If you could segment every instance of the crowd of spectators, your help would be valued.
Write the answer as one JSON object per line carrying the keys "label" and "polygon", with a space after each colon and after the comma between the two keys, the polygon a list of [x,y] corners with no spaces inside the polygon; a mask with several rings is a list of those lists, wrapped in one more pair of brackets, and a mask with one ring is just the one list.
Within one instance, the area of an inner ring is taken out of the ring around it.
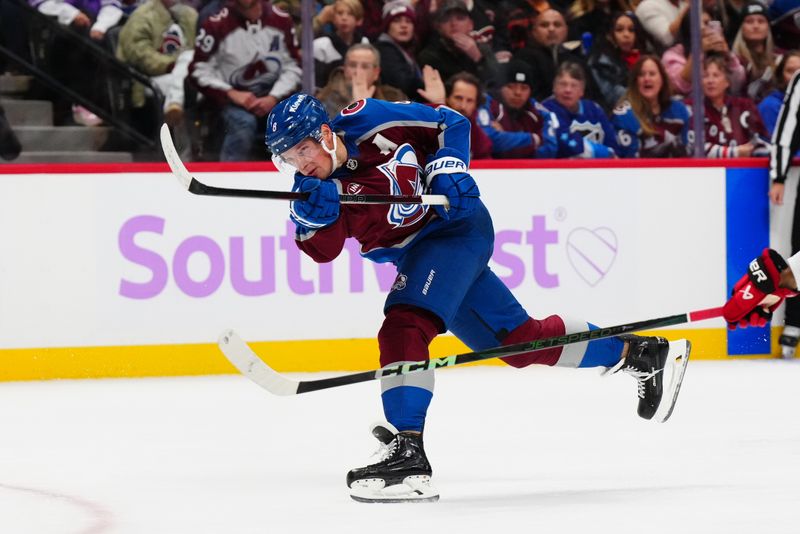
{"label": "crowd of spectators", "polygon": [[[266,116],[277,102],[300,88],[303,69],[314,69],[317,95],[332,117],[354,100],[366,98],[448,105],[472,121],[472,158],[574,158],[677,157],[691,155],[692,72],[689,3],[685,0],[317,0],[314,20],[313,65],[302,65],[299,46],[300,0],[29,0],[35,8],[99,40],[114,26],[122,27],[114,50],[118,58],[150,77],[163,95],[165,120],[174,128],[185,127],[184,87],[197,95],[191,102],[203,110],[192,121],[219,120],[220,160],[244,160],[264,156],[261,141]],[[703,63],[701,84],[704,97],[706,157],[736,157],[766,154],[780,101],[788,79],[800,66],[800,8],[795,1],[702,0],[701,44]],[[147,96],[139,86],[134,101],[138,106]]]}

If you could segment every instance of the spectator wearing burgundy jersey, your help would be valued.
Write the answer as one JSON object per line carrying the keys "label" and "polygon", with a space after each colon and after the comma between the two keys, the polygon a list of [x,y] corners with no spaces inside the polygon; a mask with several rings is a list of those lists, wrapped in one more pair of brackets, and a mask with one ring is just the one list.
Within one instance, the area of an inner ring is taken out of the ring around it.
{"label": "spectator wearing burgundy jersey", "polygon": [[207,100],[221,111],[225,127],[220,157],[221,161],[237,161],[250,159],[257,142],[262,142],[264,123],[268,114],[278,101],[290,94],[299,86],[301,74],[297,61],[293,23],[288,14],[261,0],[228,0],[223,9],[206,20],[198,31],[193,60],[189,67],[189,78]]}
{"label": "spectator wearing burgundy jersey", "polygon": [[439,71],[444,80],[459,72],[470,72],[486,83],[493,81],[497,70],[497,62],[490,46],[485,43],[477,42],[473,36],[474,24],[468,9],[462,0],[442,0],[435,14],[437,35],[433,37],[427,46],[420,51],[418,59],[420,65],[430,65]]}
{"label": "spectator wearing burgundy jersey", "polygon": [[733,42],[732,49],[746,70],[746,85],[742,94],[758,103],[773,89],[774,71],[781,57],[775,47],[766,8],[762,3],[755,1],[751,1],[744,7],[744,18]]}
{"label": "spectator wearing burgundy jersey", "polygon": [[631,68],[643,53],[647,53],[648,48],[646,35],[633,12],[618,13],[612,20],[612,27],[608,34],[596,43],[588,60],[589,70],[599,90],[598,102],[610,113],[627,91]]}
{"label": "spectator wearing burgundy jersey", "polygon": [[479,127],[476,121],[478,107],[483,105],[484,97],[480,80],[475,76],[466,72],[458,73],[447,80],[445,84],[446,94],[446,105],[468,118],[471,126],[470,133],[470,156],[471,160],[480,159],[490,159],[492,155],[492,143],[485,131]]}
{"label": "spectator wearing burgundy jersey", "polygon": [[672,96],[665,69],[658,58],[652,55],[643,55],[632,68],[631,81],[625,96],[615,108],[611,119],[617,133],[617,139],[620,157],[646,157],[659,158],[686,157],[689,153],[689,113],[683,102]]}
{"label": "spectator wearing burgundy jersey", "polygon": [[615,131],[604,111],[596,102],[584,98],[586,75],[582,66],[576,63],[567,61],[558,66],[553,89],[553,95],[542,102],[543,106],[552,112],[557,120],[553,121],[558,147],[557,158],[608,158],[616,156],[617,147]]}
{"label": "spectator wearing burgundy jersey", "polygon": [[[692,72],[690,16],[685,15],[682,20],[680,26],[678,43],[667,50],[662,57],[662,61],[666,70],[673,93],[677,95],[686,96],[690,93],[692,84],[691,76]],[[704,9],[702,14],[701,39],[701,47],[704,55],[713,52],[724,55],[728,61],[728,69],[731,73],[731,94],[740,94],[744,86],[746,77],[744,68],[735,54],[731,52],[723,33],[720,21],[712,21],[710,12]]]}
{"label": "spectator wearing burgundy jersey", "polygon": [[[703,61],[703,73],[702,84],[704,96],[704,110],[705,152],[707,157],[714,158],[765,156],[769,154],[768,133],[752,100],[746,97],[737,97],[729,95],[730,79],[726,57],[716,54],[708,54]],[[693,103],[691,99],[687,99],[686,104],[691,108]]]}
{"label": "spectator wearing burgundy jersey", "polygon": [[512,60],[502,66],[500,79],[503,84],[495,97],[487,96],[486,101],[479,111],[477,121],[479,125],[487,134],[492,142],[494,158],[555,158],[558,149],[551,121],[551,113],[532,98],[532,71],[527,64],[518,60]]}

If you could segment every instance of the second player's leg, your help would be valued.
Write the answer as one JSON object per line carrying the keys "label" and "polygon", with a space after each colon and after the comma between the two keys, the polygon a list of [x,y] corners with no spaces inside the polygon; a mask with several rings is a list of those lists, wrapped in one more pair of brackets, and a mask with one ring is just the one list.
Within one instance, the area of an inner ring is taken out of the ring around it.
{"label": "second player's leg", "polygon": [[[506,363],[515,367],[525,367],[532,364],[553,365],[572,367],[601,367],[624,371],[636,379],[639,402],[637,410],[642,418],[651,419],[658,413],[662,398],[666,394],[669,404],[657,419],[663,421],[668,418],[677,396],[688,356],[688,345],[676,347],[676,354],[671,357],[670,344],[666,339],[658,337],[622,336],[568,345],[501,358]],[[486,268],[467,294],[455,318],[449,325],[451,331],[474,350],[483,350],[500,345],[510,345],[597,328],[588,322],[552,315],[540,320],[530,317],[513,295],[491,270]],[[664,368],[669,368],[665,392]]]}

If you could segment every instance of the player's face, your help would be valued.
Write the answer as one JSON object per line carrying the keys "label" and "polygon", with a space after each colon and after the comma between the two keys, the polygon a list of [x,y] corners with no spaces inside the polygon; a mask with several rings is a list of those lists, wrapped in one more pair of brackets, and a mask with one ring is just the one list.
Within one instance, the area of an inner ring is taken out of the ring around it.
{"label": "player's face", "polygon": [[565,73],[556,78],[554,85],[554,95],[557,101],[568,110],[575,111],[577,108],[580,100],[584,95],[584,83],[566,73]]}
{"label": "player's face", "polygon": [[633,20],[626,16],[620,16],[616,22],[613,31],[613,38],[618,47],[623,51],[628,52],[633,49],[635,42],[636,35]]}
{"label": "player's face", "polygon": [[756,15],[749,15],[744,18],[741,29],[743,38],[748,42],[761,42],[765,40],[769,31],[769,24],[767,18],[762,15]]}
{"label": "player's face", "polygon": [[664,82],[659,70],[655,62],[651,60],[647,60],[642,65],[641,70],[637,77],[637,87],[639,92],[645,100],[652,102],[656,102]]}
{"label": "player's face", "polygon": [[450,96],[446,100],[447,105],[467,117],[471,117],[475,111],[477,106],[478,94],[478,88],[469,83],[459,80],[454,83]]}
{"label": "player's face", "polygon": [[361,21],[357,20],[355,16],[345,4],[338,1],[334,6],[334,10],[333,25],[339,33],[348,34],[353,33]]}
{"label": "player's face", "polygon": [[519,109],[523,108],[530,98],[531,94],[531,89],[528,84],[517,82],[512,82],[502,86],[501,91],[501,95],[505,104],[514,109]]}
{"label": "player's face", "polygon": [[717,64],[711,63],[705,68],[702,79],[702,85],[705,96],[713,101],[718,100],[723,98],[730,84],[726,75]]}
{"label": "player's face", "polygon": [[365,77],[368,86],[373,85],[378,79],[380,72],[379,66],[374,55],[370,50],[358,49],[349,51],[346,55],[344,67],[344,72],[346,80],[352,82],[355,77],[360,75]]}
{"label": "player's face", "polygon": [[395,41],[401,43],[408,43],[414,38],[414,23],[412,19],[405,15],[400,15],[402,16],[395,17],[389,25],[387,29],[387,34]]}
{"label": "player's face", "polygon": [[784,67],[783,74],[784,84],[787,85],[796,71],[800,70],[800,56],[791,56],[786,62]]}
{"label": "player's face", "polygon": [[532,30],[532,37],[539,43],[546,46],[555,46],[565,42],[567,35],[567,26],[563,16],[557,10],[547,9],[537,17]]}
{"label": "player's face", "polygon": [[286,151],[280,156],[285,163],[297,170],[304,175],[324,179],[328,177],[331,173],[332,162],[330,157],[322,148],[320,143],[311,138],[308,138]]}

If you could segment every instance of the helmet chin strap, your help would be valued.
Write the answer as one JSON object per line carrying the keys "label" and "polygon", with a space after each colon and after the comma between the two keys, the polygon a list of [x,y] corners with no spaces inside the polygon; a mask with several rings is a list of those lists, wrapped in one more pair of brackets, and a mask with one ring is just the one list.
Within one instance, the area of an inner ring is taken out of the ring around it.
{"label": "helmet chin strap", "polygon": [[323,137],[320,144],[324,151],[331,157],[332,161],[331,175],[338,167],[336,153],[338,146],[338,137],[335,133],[331,132],[333,137],[333,146],[330,150],[327,146]]}

